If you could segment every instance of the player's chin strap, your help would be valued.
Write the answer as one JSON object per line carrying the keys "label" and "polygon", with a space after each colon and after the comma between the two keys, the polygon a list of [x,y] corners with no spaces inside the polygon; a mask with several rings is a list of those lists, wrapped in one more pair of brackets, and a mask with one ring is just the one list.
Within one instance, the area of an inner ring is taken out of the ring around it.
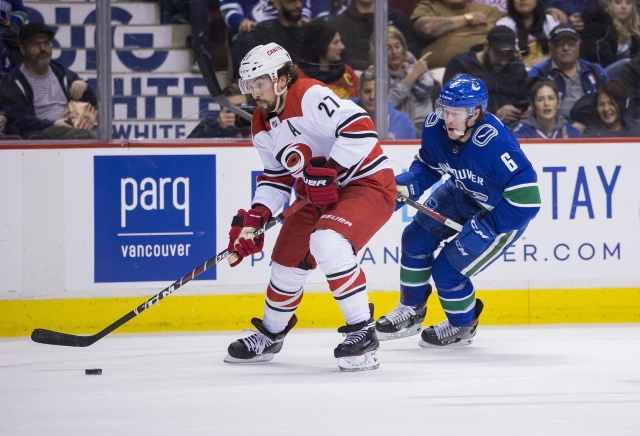
{"label": "player's chin strap", "polygon": [[[456,139],[454,141],[461,145],[462,141],[462,140],[471,129],[475,126],[475,124],[471,126],[468,125],[468,121],[474,116],[476,107],[475,109],[474,107],[474,112],[469,114],[468,118],[465,122],[465,128],[464,132],[462,132],[454,128],[454,132],[460,136]],[[480,115],[482,114],[482,110],[481,109]]]}
{"label": "player's chin strap", "polygon": [[469,127],[468,122],[472,117],[471,115],[465,122],[465,128],[464,132],[462,132],[454,128],[454,132],[460,136],[456,139],[454,141],[460,144],[462,143],[462,140],[466,135],[474,126],[470,126]]}
{"label": "player's chin strap", "polygon": [[287,83],[283,90],[279,93],[277,87],[277,78],[274,84],[274,91],[277,97],[274,113],[278,113],[278,109],[280,109],[280,98],[288,89],[289,84],[291,79],[289,76],[287,79]]}

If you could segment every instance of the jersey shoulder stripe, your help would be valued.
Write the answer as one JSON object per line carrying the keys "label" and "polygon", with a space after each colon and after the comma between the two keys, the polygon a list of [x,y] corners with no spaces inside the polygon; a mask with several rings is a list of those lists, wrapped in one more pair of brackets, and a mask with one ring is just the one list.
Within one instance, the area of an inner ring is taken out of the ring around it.
{"label": "jersey shoulder stripe", "polygon": [[337,138],[342,130],[344,129],[352,123],[362,118],[367,118],[369,117],[367,113],[365,112],[361,112],[354,114],[349,117],[344,121],[338,125],[335,131],[335,137]]}
{"label": "jersey shoulder stripe", "polygon": [[541,198],[538,185],[534,183],[529,183],[510,187],[503,192],[503,197],[512,205],[518,207],[541,207]]}
{"label": "jersey shoulder stripe", "polygon": [[281,121],[283,121],[289,118],[298,117],[303,115],[302,102],[304,96],[312,87],[319,86],[328,89],[325,84],[317,80],[309,78],[310,79],[298,79],[291,85],[287,93],[285,108],[279,117]]}

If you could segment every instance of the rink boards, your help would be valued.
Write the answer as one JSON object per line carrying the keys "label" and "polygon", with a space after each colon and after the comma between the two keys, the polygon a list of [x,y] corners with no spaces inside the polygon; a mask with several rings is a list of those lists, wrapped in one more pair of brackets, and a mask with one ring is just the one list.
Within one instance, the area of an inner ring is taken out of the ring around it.
{"label": "rink boards", "polygon": [[[247,143],[166,143],[125,142],[121,144],[25,145],[0,144],[0,177],[1,195],[0,266],[3,278],[0,289],[0,336],[28,335],[36,327],[70,332],[91,333],[101,329],[226,248],[229,221],[238,209],[249,207],[256,177],[262,169],[257,153]],[[640,322],[640,229],[636,174],[640,159],[637,142],[584,142],[529,143],[523,145],[538,174],[543,206],[523,237],[488,269],[474,278],[477,293],[487,308],[481,321],[486,324],[518,324],[580,322]],[[265,286],[269,277],[269,255],[278,231],[278,227],[266,233],[266,250],[232,269],[225,263],[210,270],[123,327],[120,331],[223,330],[249,327],[248,319],[261,315]],[[395,213],[384,227],[358,255],[378,316],[395,306],[398,297],[400,235],[414,213],[405,208]],[[301,327],[335,327],[342,319],[320,272],[314,271],[308,280],[299,314]],[[408,167],[419,146],[396,141],[383,144],[395,174]],[[431,297],[428,321],[439,322],[443,316],[437,298]]]}

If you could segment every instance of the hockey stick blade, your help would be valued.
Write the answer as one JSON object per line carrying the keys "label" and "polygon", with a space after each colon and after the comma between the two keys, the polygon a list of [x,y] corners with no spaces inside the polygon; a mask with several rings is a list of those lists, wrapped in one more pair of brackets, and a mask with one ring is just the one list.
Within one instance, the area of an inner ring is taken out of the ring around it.
{"label": "hockey stick blade", "polygon": [[[63,333],[45,329],[36,329],[31,333],[31,338],[34,342],[51,345],[78,347],[86,347],[91,345],[118,328],[150,307],[154,305],[164,298],[170,295],[176,290],[232,254],[226,249],[217,255],[172,284],[101,331],[93,335],[86,336]],[[253,233],[257,236],[265,232],[284,220],[287,217],[291,215],[310,203],[310,198],[307,197],[294,202],[290,207],[271,219],[260,228]]]}
{"label": "hockey stick blade", "polygon": [[97,335],[91,336],[80,336],[57,332],[45,329],[35,329],[31,335],[31,339],[35,342],[45,344],[78,347],[87,347],[101,338],[96,338]]}
{"label": "hockey stick blade", "polygon": [[397,198],[399,202],[403,202],[407,204],[421,212],[424,213],[442,223],[454,230],[458,232],[462,231],[462,225],[459,223],[443,216],[433,210],[422,204],[402,195],[398,194]]}

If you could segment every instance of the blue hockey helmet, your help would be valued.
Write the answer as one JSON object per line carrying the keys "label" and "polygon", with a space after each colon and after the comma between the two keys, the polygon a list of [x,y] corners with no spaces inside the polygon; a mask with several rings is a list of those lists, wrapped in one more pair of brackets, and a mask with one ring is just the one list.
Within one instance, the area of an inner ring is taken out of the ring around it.
{"label": "blue hockey helmet", "polygon": [[473,108],[480,107],[484,113],[486,109],[488,100],[488,91],[483,81],[465,74],[456,77],[448,82],[443,88],[440,93],[438,102],[438,106],[442,106],[466,108]]}

